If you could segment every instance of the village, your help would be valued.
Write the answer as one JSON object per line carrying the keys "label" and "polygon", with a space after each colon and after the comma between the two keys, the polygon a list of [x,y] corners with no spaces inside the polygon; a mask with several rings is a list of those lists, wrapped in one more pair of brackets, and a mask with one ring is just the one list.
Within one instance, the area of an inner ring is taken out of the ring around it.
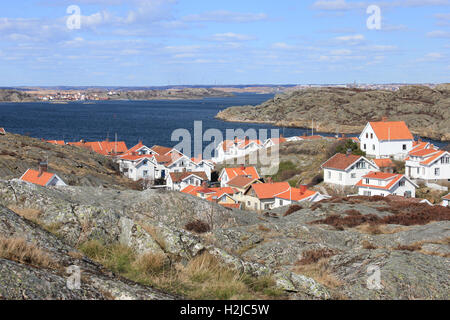
{"label": "village", "polygon": [[[184,193],[218,204],[230,209],[252,210],[258,212],[307,203],[318,202],[332,197],[324,189],[309,185],[292,185],[288,182],[274,182],[271,176],[262,176],[256,167],[251,165],[223,166],[228,161],[247,156],[260,150],[269,149],[288,142],[327,139],[348,140],[344,137],[340,138],[323,137],[319,135],[270,138],[265,141],[244,139],[225,140],[218,145],[215,151],[215,157],[211,159],[203,159],[201,155],[192,158],[174,148],[159,146],[149,147],[140,142],[129,150],[124,141],[70,142],[55,140],[45,142],[62,146],[68,145],[88,149],[99,154],[113,158],[118,165],[121,174],[133,181],[139,182],[143,189],[152,188]],[[321,165],[324,185],[341,190],[358,190],[344,196],[378,196],[396,198],[403,201],[433,205],[430,201],[416,197],[416,191],[420,182],[443,193],[449,190],[446,186],[450,180],[450,153],[440,149],[428,142],[416,141],[404,121],[389,121],[384,117],[380,122],[369,122],[359,136],[348,139],[357,144],[364,155],[354,154],[351,149],[341,153],[337,153]],[[37,168],[30,168],[21,176],[20,180],[47,187],[67,185],[58,175],[49,172],[49,162],[41,161]],[[404,174],[395,172],[394,161],[404,163]],[[450,193],[442,198],[441,206],[450,206]],[[5,131],[2,127],[0,135],[4,135]]]}

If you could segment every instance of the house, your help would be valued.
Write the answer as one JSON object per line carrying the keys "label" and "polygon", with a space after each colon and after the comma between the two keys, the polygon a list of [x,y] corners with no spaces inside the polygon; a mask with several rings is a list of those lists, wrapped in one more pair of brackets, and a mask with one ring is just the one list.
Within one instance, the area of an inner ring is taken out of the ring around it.
{"label": "house", "polygon": [[329,198],[320,194],[318,191],[308,190],[306,186],[302,186],[299,188],[293,188],[291,187],[287,190],[274,196],[275,201],[273,205],[272,204],[272,209],[290,205],[297,204],[307,201],[312,202],[316,202]]}
{"label": "house", "polygon": [[402,196],[408,198],[415,198],[415,191],[418,186],[408,178],[401,174],[395,174],[380,172],[371,172],[364,176],[356,185],[358,188],[358,194],[365,196],[382,196],[395,195]]}
{"label": "house", "polygon": [[180,191],[186,188],[188,185],[201,186],[205,182],[209,180],[204,172],[185,172],[171,172],[168,176],[166,182],[167,187],[169,190]]}
{"label": "house", "polygon": [[58,175],[48,172],[48,164],[45,162],[39,162],[39,170],[28,169],[20,178],[20,180],[42,186],[46,187],[59,186],[68,186],[64,182]]}
{"label": "house", "polygon": [[394,173],[396,166],[393,161],[389,158],[385,158],[381,159],[372,159],[372,161],[378,167],[381,172],[390,173]]}
{"label": "house", "polygon": [[287,191],[291,188],[288,182],[280,182],[278,183],[259,183],[251,185],[245,193],[243,197],[243,204],[246,209],[259,211],[266,210],[270,210],[275,203],[275,197]]}
{"label": "house", "polygon": [[239,175],[241,176],[237,176],[230,180],[229,179],[228,183],[225,185],[231,188],[235,191],[234,194],[233,198],[240,202],[244,201],[243,197],[245,193],[252,184],[258,183],[262,183],[259,179],[255,179],[247,176]]}
{"label": "house", "polygon": [[404,121],[392,122],[394,121],[388,121],[384,118],[382,122],[369,122],[364,129],[359,137],[362,150],[366,152],[367,156],[378,158],[384,158],[393,157],[397,159],[404,159],[413,148],[414,138]]}
{"label": "house", "polygon": [[362,156],[354,155],[349,153],[345,154],[337,153],[321,166],[324,171],[324,183],[345,186],[354,186],[365,175],[372,171],[379,171],[379,167],[374,163]]}
{"label": "house", "polygon": [[409,153],[409,155],[406,159],[405,168],[406,176],[413,179],[419,179],[427,181],[450,181],[450,152],[432,148],[430,149],[423,149]]}
{"label": "house", "polygon": [[210,188],[206,187],[206,183],[201,186],[197,186],[189,185],[180,192],[184,193],[199,197],[208,201],[214,202],[225,207],[235,209],[240,209],[241,205],[233,196],[236,191],[229,187],[223,188]]}
{"label": "house", "polygon": [[196,158],[192,158],[191,160],[195,165],[195,170],[193,171],[201,171],[206,173],[208,177],[208,180],[211,180],[211,175],[215,168],[215,164],[210,160],[204,160],[201,154]]}
{"label": "house", "polygon": [[243,157],[262,148],[263,148],[263,143],[257,139],[251,140],[247,137],[244,139],[224,140],[216,147],[215,154],[213,161],[217,163],[223,162],[227,160],[236,158]]}
{"label": "house", "polygon": [[6,135],[6,132],[4,128],[0,128],[0,135]]}
{"label": "house", "polygon": [[222,187],[228,186],[228,182],[238,176],[245,176],[254,179],[260,179],[260,177],[255,167],[241,167],[239,168],[224,168],[221,172],[218,179],[220,182]]}
{"label": "house", "polygon": [[450,194],[447,194],[447,195],[443,197],[443,199],[442,206],[446,207],[450,207]]}
{"label": "house", "polygon": [[154,156],[146,154],[138,155],[140,154],[134,153],[122,156],[118,159],[120,171],[123,175],[130,179],[134,181],[144,180],[153,181],[157,179],[155,172],[157,165]]}

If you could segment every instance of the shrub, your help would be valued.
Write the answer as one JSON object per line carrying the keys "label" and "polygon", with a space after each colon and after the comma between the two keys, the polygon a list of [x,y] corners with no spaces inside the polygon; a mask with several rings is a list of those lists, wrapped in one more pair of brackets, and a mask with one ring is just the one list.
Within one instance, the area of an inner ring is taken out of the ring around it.
{"label": "shrub", "polygon": [[301,207],[303,206],[295,205],[291,205],[288,209],[284,214],[283,216],[285,216],[285,217],[290,215],[304,208]]}
{"label": "shrub", "polygon": [[201,233],[205,233],[210,231],[210,226],[206,222],[199,220],[195,220],[190,222],[189,222],[185,225],[185,229],[188,231],[189,231],[201,234]]}
{"label": "shrub", "polygon": [[327,248],[322,248],[320,249],[316,249],[305,251],[302,256],[304,256],[295,264],[300,265],[307,265],[315,263],[322,259],[325,259],[333,256],[336,254],[334,250]]}

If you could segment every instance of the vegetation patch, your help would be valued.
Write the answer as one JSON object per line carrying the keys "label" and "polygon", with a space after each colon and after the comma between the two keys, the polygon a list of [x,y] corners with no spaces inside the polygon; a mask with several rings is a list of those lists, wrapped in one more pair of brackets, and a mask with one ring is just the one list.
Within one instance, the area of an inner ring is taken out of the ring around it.
{"label": "vegetation patch", "polygon": [[25,239],[21,238],[8,238],[0,237],[0,258],[14,261],[25,264],[46,268],[56,268],[58,265],[48,254],[39,248],[32,244],[27,243]]}
{"label": "vegetation patch", "polygon": [[155,287],[166,292],[183,296],[189,299],[203,300],[258,299],[286,298],[284,292],[277,288],[275,281],[269,276],[253,277],[226,267],[212,255],[205,253],[194,258],[183,264],[171,261],[163,254],[146,253],[139,255],[131,248],[118,244],[106,245],[98,241],[92,240],[80,245],[80,250],[89,257],[116,273],[135,282]]}
{"label": "vegetation patch", "polygon": [[189,222],[185,225],[185,229],[188,231],[198,233],[200,234],[205,233],[210,231],[211,229],[209,224],[201,220],[196,220]]}
{"label": "vegetation patch", "polygon": [[301,210],[302,208],[303,210],[302,206],[296,205],[291,205],[288,209],[284,214],[283,216],[285,216],[285,217],[290,215],[296,212]]}
{"label": "vegetation patch", "polygon": [[298,260],[295,265],[306,265],[318,262],[319,260],[328,258],[333,256],[337,253],[333,250],[328,248],[319,248],[321,249],[316,249],[305,251],[302,255],[302,259]]}

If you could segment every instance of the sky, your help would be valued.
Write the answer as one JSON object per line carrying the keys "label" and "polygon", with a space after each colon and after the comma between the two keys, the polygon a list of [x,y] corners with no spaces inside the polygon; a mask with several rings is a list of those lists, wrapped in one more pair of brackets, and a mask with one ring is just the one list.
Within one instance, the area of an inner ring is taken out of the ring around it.
{"label": "sky", "polygon": [[[0,86],[151,86],[184,85],[281,84],[407,83],[437,83],[450,82],[450,0],[389,0],[382,1],[320,0],[316,1],[294,0],[126,0],[21,0],[0,2]],[[380,11],[366,11],[375,5]]]}

